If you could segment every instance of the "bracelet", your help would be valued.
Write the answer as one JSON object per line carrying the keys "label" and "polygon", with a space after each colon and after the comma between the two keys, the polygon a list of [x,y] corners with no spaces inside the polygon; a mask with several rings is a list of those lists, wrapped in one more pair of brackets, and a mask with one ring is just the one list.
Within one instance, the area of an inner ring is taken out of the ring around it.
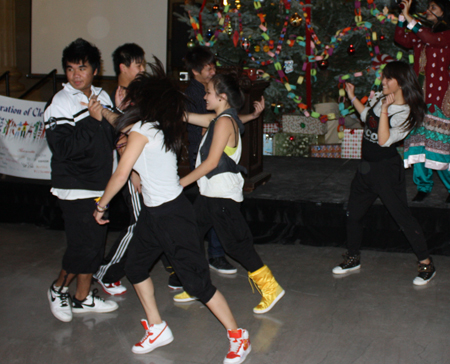
{"label": "bracelet", "polygon": [[104,211],[108,210],[109,206],[109,203],[108,205],[104,207],[100,206],[98,202],[96,202],[96,210],[99,212],[106,212]]}
{"label": "bracelet", "polygon": [[351,101],[352,106],[356,98],[356,96],[354,96]]}

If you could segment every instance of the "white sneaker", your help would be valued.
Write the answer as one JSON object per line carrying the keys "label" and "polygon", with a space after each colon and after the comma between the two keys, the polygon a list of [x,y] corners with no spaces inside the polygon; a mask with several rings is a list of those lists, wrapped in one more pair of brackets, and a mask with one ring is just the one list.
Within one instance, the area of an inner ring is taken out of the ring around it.
{"label": "white sneaker", "polygon": [[51,311],[54,316],[59,320],[65,322],[70,322],[72,319],[72,311],[69,292],[69,287],[64,287],[58,291],[55,290],[53,284],[52,284],[47,293]]}
{"label": "white sneaker", "polygon": [[234,331],[227,330],[227,335],[230,342],[229,351],[224,360],[223,364],[238,364],[244,362],[247,356],[251,351],[251,345],[249,337],[248,331],[244,329],[239,329]]}
{"label": "white sneaker", "polygon": [[198,298],[194,296],[191,296],[185,291],[181,293],[174,296],[173,299],[176,302],[182,302],[182,303],[195,301],[199,299]]}
{"label": "white sneaker", "polygon": [[114,283],[103,283],[101,279],[97,279],[97,281],[101,286],[104,292],[110,295],[121,295],[127,292],[127,288],[123,285],[122,285],[120,280]]}
{"label": "white sneaker", "polygon": [[100,313],[111,312],[117,310],[119,306],[116,302],[109,300],[105,300],[97,296],[98,290],[94,288],[94,291],[90,292],[86,298],[82,301],[80,301],[74,296],[72,300],[72,312],[75,313],[95,312]]}
{"label": "white sneaker", "polygon": [[143,319],[142,318],[141,323],[144,328],[146,332],[141,341],[136,344],[132,347],[132,352],[136,354],[143,354],[148,353],[161,346],[167,345],[172,342],[174,338],[172,333],[166,322],[164,320],[161,324],[155,325],[150,325],[149,327],[147,320]]}

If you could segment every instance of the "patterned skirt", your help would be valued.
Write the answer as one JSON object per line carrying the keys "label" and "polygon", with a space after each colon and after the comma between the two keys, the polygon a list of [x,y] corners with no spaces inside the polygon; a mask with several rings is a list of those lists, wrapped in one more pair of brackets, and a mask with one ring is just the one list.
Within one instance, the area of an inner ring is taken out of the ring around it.
{"label": "patterned skirt", "polygon": [[405,168],[409,168],[412,164],[419,163],[425,163],[426,168],[437,170],[450,170],[450,121],[436,105],[433,113],[429,111],[426,115],[423,123],[416,129],[412,131],[404,141],[404,162]]}

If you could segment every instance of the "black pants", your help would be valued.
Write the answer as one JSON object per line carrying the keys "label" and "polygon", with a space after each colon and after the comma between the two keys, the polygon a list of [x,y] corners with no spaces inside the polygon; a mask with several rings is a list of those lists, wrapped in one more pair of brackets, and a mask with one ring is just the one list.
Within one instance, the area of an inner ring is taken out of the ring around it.
{"label": "black pants", "polygon": [[69,273],[76,274],[92,274],[96,272],[100,265],[103,259],[107,230],[107,226],[98,224],[93,217],[93,213],[95,209],[95,202],[93,198],[90,199],[68,200],[58,200],[63,214],[65,231],[67,240],[67,249],[63,257],[62,268]]}
{"label": "black pants", "polygon": [[398,155],[392,158],[378,162],[369,162],[362,160],[352,182],[347,212],[347,240],[349,255],[358,255],[362,240],[363,234],[363,227],[361,221],[364,216],[377,197],[379,197],[403,232],[411,245],[414,252],[419,260],[426,260],[429,256],[426,241],[421,228],[416,219],[413,217],[407,204],[406,188],[404,167],[401,159]]}
{"label": "black pants", "polygon": [[192,205],[182,193],[174,200],[157,207],[148,207],[143,205],[135,230],[134,235],[129,245],[127,262],[124,269],[131,283],[136,284],[147,279],[149,270],[160,257],[163,252],[169,260],[184,288],[190,295],[198,297],[203,303],[207,303],[215,293],[216,289],[212,284],[210,278],[209,267],[205,257],[204,249],[198,237],[198,230]]}
{"label": "black pants", "polygon": [[206,234],[213,226],[227,254],[237,261],[249,272],[253,272],[261,268],[264,264],[253,246],[253,238],[250,230],[240,210],[240,203],[230,199],[216,198],[211,198],[200,195],[195,200],[194,207],[196,214],[201,242]]}
{"label": "black pants", "polygon": [[130,214],[130,223],[126,230],[122,231],[121,233],[114,243],[99,269],[95,274],[95,278],[102,280],[105,283],[113,283],[122,279],[125,275],[124,267],[126,262],[128,246],[133,236],[135,228],[141,208],[142,203],[141,196],[135,189],[130,179],[127,184],[121,191]]}

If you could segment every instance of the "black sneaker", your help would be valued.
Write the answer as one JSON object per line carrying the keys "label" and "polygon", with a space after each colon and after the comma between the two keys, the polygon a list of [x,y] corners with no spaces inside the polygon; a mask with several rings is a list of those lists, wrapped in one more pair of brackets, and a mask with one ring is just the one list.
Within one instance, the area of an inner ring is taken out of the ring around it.
{"label": "black sneaker", "polygon": [[432,260],[430,256],[430,261],[429,265],[418,262],[418,271],[419,273],[417,277],[413,280],[413,284],[416,285],[420,286],[425,285],[433,279],[436,273],[436,269],[435,268]]}
{"label": "black sneaker", "polygon": [[102,313],[111,312],[117,310],[119,306],[115,301],[109,300],[105,300],[97,296],[98,290],[94,289],[93,291],[89,292],[88,296],[82,301],[79,300],[74,297],[72,299],[72,313],[80,313],[93,312]]}
{"label": "black sneaker", "polygon": [[350,256],[347,252],[343,254],[344,262],[339,265],[333,268],[332,273],[335,274],[339,275],[340,274],[344,274],[348,272],[360,269],[360,255]]}
{"label": "black sneaker", "polygon": [[170,275],[169,277],[168,286],[171,290],[182,290],[183,288],[183,286],[175,272],[173,271]]}
{"label": "black sneaker", "polygon": [[412,200],[412,201],[419,202],[423,201],[423,200],[430,194],[422,191],[418,191],[416,195]]}
{"label": "black sneaker", "polygon": [[220,273],[225,274],[233,274],[237,273],[237,269],[233,266],[226,260],[225,256],[220,256],[222,257],[210,258],[209,261],[209,267],[214,270],[215,270]]}

